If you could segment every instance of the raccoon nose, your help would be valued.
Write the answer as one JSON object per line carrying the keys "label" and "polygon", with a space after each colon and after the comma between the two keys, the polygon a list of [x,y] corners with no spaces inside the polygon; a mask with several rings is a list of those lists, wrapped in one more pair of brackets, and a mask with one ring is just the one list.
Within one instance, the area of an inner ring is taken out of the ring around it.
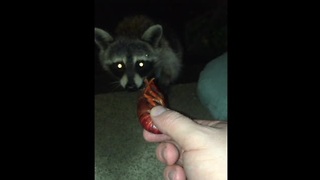
{"label": "raccoon nose", "polygon": [[128,83],[125,88],[126,90],[130,91],[134,91],[138,90],[137,86],[134,84]]}

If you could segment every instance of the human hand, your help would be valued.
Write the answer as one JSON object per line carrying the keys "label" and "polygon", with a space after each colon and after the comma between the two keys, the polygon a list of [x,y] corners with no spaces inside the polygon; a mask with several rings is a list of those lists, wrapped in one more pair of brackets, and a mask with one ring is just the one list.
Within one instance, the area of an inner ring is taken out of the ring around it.
{"label": "human hand", "polygon": [[153,142],[160,142],[157,148],[156,153],[158,160],[159,160],[167,165],[164,171],[164,175],[165,179],[175,180],[179,180],[188,178],[188,180],[199,179],[204,180],[208,179],[213,180],[223,180],[227,179],[227,123],[220,121],[198,120],[193,121],[189,118],[177,112],[165,108],[161,106],[156,106],[151,111],[151,115],[153,122],[156,126],[163,134],[153,134],[145,130],[143,131],[143,135],[146,141]]}

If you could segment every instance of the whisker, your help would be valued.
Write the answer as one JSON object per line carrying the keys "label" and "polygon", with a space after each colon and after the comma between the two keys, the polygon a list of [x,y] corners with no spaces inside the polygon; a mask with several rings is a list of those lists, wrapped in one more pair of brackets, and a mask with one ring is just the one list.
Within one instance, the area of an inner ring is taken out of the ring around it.
{"label": "whisker", "polygon": [[115,82],[111,82],[109,83],[110,87],[110,91],[113,92],[119,91],[121,88],[120,89],[121,86],[119,81],[113,81]]}

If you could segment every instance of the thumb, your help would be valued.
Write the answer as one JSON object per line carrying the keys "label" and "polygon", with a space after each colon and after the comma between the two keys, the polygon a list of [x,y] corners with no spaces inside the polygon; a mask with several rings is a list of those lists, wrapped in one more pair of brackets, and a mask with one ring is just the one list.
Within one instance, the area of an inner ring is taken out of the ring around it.
{"label": "thumb", "polygon": [[191,133],[195,131],[195,130],[198,125],[189,118],[175,111],[167,109],[161,106],[157,106],[153,108],[152,107],[150,114],[154,124],[162,133],[168,135],[179,144],[183,147],[185,147],[186,143],[187,138]]}

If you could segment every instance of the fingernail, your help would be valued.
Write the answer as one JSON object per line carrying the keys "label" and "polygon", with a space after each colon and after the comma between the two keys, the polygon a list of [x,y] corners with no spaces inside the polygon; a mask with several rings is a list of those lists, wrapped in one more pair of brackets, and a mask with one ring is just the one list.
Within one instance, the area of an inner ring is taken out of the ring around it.
{"label": "fingernail", "polygon": [[168,176],[169,180],[174,180],[175,176],[175,171],[170,171],[168,174]]}
{"label": "fingernail", "polygon": [[153,116],[157,116],[161,114],[167,110],[162,106],[157,106],[153,108],[152,108],[150,113],[152,117]]}

